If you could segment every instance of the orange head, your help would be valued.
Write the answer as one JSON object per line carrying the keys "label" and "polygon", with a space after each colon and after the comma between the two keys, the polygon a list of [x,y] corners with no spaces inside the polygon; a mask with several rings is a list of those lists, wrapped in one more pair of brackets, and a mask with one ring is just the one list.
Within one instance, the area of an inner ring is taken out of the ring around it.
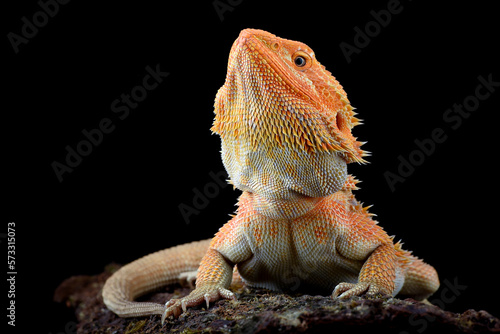
{"label": "orange head", "polygon": [[249,143],[251,150],[260,150],[272,146],[280,146],[311,153],[318,152],[336,153],[347,162],[366,162],[363,158],[367,153],[360,149],[362,143],[357,141],[350,131],[359,122],[341,85],[316,59],[313,50],[303,43],[280,38],[262,30],[244,29],[232,46],[229,58],[226,81],[217,94],[215,102],[215,118],[212,130],[220,135],[222,139]]}

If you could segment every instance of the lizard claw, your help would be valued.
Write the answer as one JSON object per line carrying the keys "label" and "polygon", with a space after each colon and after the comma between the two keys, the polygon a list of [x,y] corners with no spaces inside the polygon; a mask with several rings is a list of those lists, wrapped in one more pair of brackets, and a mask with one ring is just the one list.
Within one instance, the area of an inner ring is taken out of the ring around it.
{"label": "lizard claw", "polygon": [[236,299],[234,293],[227,289],[222,287],[218,287],[214,285],[207,285],[198,287],[194,290],[187,296],[180,299],[172,299],[165,304],[165,309],[161,319],[161,324],[163,325],[166,318],[170,316],[179,317],[182,312],[186,312],[187,308],[198,305],[205,301],[208,309],[210,301],[211,303],[221,298],[228,299]]}
{"label": "lizard claw", "polygon": [[210,298],[209,294],[205,294],[204,297],[204,298],[206,302],[207,309],[209,308],[209,304]]}
{"label": "lizard claw", "polygon": [[183,313],[184,312],[186,312],[187,308],[186,304],[187,304],[185,300],[181,300],[181,305]]}
{"label": "lizard claw", "polygon": [[347,299],[354,296],[359,296],[365,294],[371,296],[381,293],[386,294],[387,292],[380,286],[374,283],[368,282],[359,282],[357,283],[341,283],[336,286],[332,294],[332,298],[337,299]]}
{"label": "lizard claw", "polygon": [[179,306],[183,309],[185,308],[185,305],[181,305],[183,304],[177,299],[170,299],[165,305],[165,310],[162,316],[161,320],[161,324],[163,325],[165,320],[168,316],[173,315],[174,317],[178,317],[181,314]]}

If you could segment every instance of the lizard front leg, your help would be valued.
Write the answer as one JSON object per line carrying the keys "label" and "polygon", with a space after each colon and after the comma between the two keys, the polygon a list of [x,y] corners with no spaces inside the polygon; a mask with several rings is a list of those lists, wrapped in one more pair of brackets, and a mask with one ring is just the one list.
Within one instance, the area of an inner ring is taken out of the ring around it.
{"label": "lizard front leg", "polygon": [[198,305],[205,301],[208,307],[210,302],[213,302],[221,298],[228,299],[235,299],[235,295],[229,289],[234,275],[239,278],[239,274],[233,272],[234,265],[241,262],[251,257],[252,253],[243,232],[245,223],[248,219],[246,214],[238,214],[221,228],[212,240],[207,252],[201,261],[196,280],[196,288],[187,296],[180,299],[173,299],[166,303],[164,312],[162,318],[162,324],[166,317],[171,315],[177,317],[189,307]]}
{"label": "lizard front leg", "polygon": [[[338,238],[336,248],[339,253],[350,260],[359,261],[364,261],[359,273],[357,283],[341,283],[336,286],[332,294],[333,297],[343,299],[364,294],[373,295],[378,293],[389,294],[395,296],[401,288],[404,282],[405,272],[412,261],[409,252],[402,250],[399,243],[394,244],[392,239],[371,217],[366,208],[363,208],[355,201],[351,207],[347,207],[348,213],[343,220],[337,220]],[[340,206],[337,211],[341,212]]]}
{"label": "lizard front leg", "polygon": [[363,294],[372,295],[379,293],[392,295],[394,296],[400,289],[404,280],[404,275],[400,269],[400,266],[396,252],[395,247],[392,242],[379,245],[368,258],[362,267],[358,279],[358,283],[341,283],[337,285],[332,294],[334,298],[345,299],[354,296],[358,296]]}
{"label": "lizard front leg", "polygon": [[221,298],[230,299],[235,299],[234,293],[229,290],[233,274],[233,265],[228,262],[216,249],[209,248],[206,254],[203,258],[201,262],[196,283],[196,288],[186,297],[179,299],[172,299],[165,304],[165,309],[161,321],[163,323],[166,317],[172,315],[177,318],[184,311],[189,307],[198,305],[205,301],[208,309],[210,303]]}

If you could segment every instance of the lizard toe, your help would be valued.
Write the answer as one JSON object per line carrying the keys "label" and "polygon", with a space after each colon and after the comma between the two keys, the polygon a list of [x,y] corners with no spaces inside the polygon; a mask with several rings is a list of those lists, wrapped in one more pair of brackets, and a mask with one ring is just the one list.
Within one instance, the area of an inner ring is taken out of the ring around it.
{"label": "lizard toe", "polygon": [[360,282],[356,283],[341,283],[337,285],[332,294],[332,298],[337,299],[347,299],[354,296],[360,296],[364,294],[368,296],[373,296],[379,294],[391,294],[384,289],[384,288],[377,284],[372,282]]}
{"label": "lizard toe", "polygon": [[227,299],[236,299],[234,293],[229,290],[225,288],[214,285],[205,285],[195,289],[187,296],[180,299],[172,299],[165,304],[165,309],[161,321],[162,325],[167,317],[172,316],[175,318],[179,317],[182,312],[186,312],[188,307],[196,306],[200,304],[205,301],[208,309],[209,303],[216,301],[222,298]]}
{"label": "lizard toe", "polygon": [[347,299],[353,296],[358,296],[363,294],[370,289],[370,283],[366,282],[361,282],[357,283],[339,283],[335,288],[331,296],[335,299]]}
{"label": "lizard toe", "polygon": [[176,318],[182,313],[182,309],[185,308],[185,307],[179,299],[170,299],[165,305],[165,309],[162,316],[161,320],[161,324],[163,325],[166,318],[170,316],[174,316]]}

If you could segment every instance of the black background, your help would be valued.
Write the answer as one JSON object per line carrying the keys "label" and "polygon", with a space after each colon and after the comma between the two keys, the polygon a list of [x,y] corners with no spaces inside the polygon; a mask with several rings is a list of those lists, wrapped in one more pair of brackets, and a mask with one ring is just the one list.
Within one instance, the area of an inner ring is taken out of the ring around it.
{"label": "black background", "polygon": [[[355,45],[355,26],[362,30],[375,18],[369,12],[386,9],[390,1],[348,2],[280,1],[271,6],[264,1],[232,1],[231,9],[219,16],[212,2],[141,2],[109,4],[74,1],[59,6],[59,10],[16,54],[7,36],[11,32],[21,35],[24,15],[30,22],[41,7],[36,1],[24,1],[21,6],[4,10],[4,49],[6,70],[3,100],[3,178],[5,182],[1,233],[7,233],[7,221],[16,222],[16,329],[35,329],[41,333],[60,333],[72,318],[72,312],[51,300],[54,290],[65,277],[98,274],[111,262],[126,263],[151,252],[185,242],[211,237],[229,218],[239,193],[227,185],[186,223],[179,210],[179,204],[193,205],[194,189],[203,190],[211,181],[210,172],[222,172],[219,138],[209,132],[213,117],[213,99],[224,81],[229,51],[241,28],[260,28],[285,38],[302,41],[314,50],[318,59],[340,81],[365,124],[353,130],[360,140],[369,142],[363,147],[373,153],[367,166],[349,165],[350,172],[363,182],[356,198],[368,205],[386,231],[438,270],[441,279],[467,286],[452,302],[446,303],[446,309],[461,312],[469,308],[484,309],[498,317],[498,238],[496,138],[500,87],[454,130],[443,118],[446,110],[474,95],[479,75],[499,82],[498,20],[494,7],[477,1],[467,5],[460,2],[438,5],[422,1],[402,1],[388,25],[373,33],[368,44],[353,54],[349,63],[339,46],[342,42]],[[67,144],[73,148],[85,138],[81,131],[95,129],[103,118],[111,119],[115,129],[59,183],[51,164],[55,161],[64,163]],[[417,150],[415,140],[429,139],[434,128],[442,128],[447,138],[392,192],[383,174],[388,171],[397,173],[400,155],[407,158]],[[121,121],[111,109],[111,103],[142,83],[146,66],[157,67],[170,75]],[[5,279],[2,300],[7,308]],[[1,238],[2,252],[6,252],[6,240]],[[441,298],[441,289],[433,298]]]}

